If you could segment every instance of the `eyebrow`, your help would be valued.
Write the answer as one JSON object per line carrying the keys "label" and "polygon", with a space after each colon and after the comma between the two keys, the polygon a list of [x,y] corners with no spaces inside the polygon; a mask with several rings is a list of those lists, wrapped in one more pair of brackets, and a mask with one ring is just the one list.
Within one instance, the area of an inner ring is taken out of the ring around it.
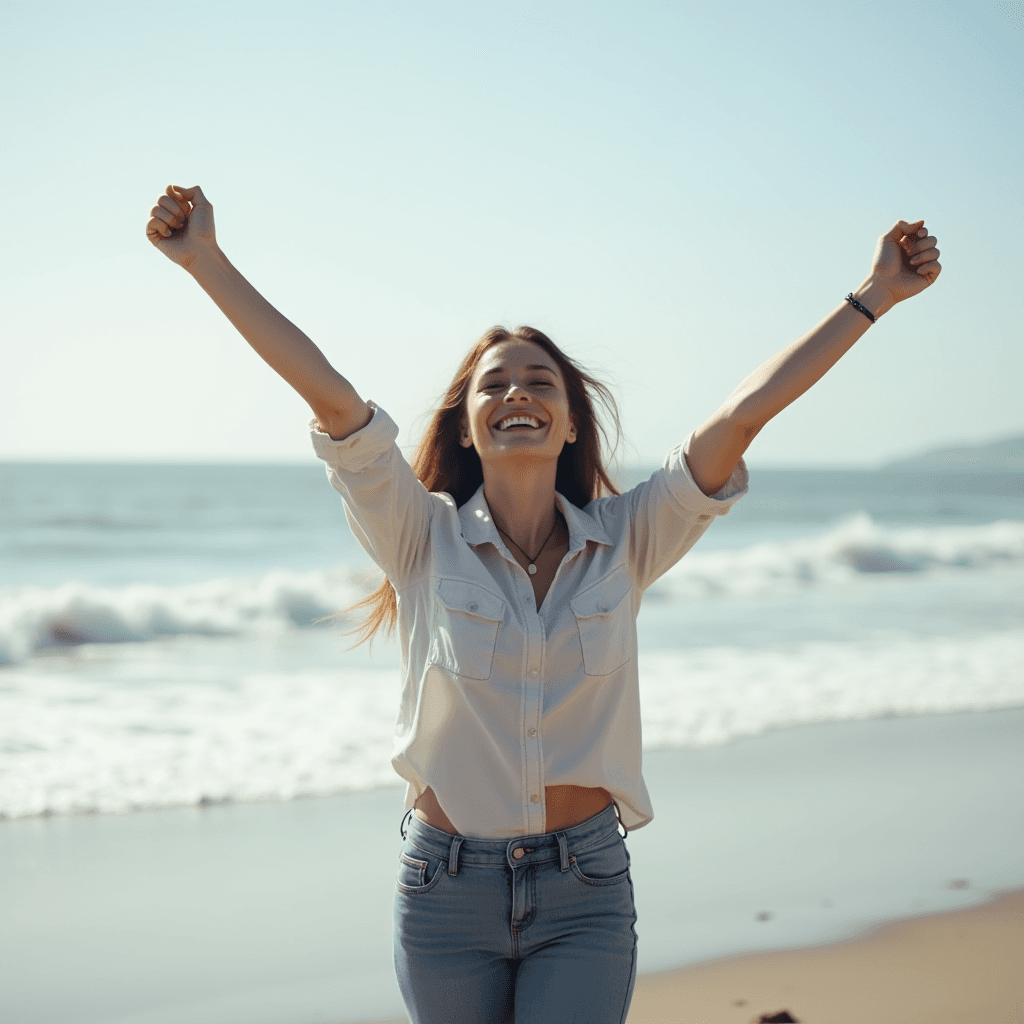
{"label": "eyebrow", "polygon": [[[556,371],[550,366],[543,364],[530,364],[525,367],[526,370],[544,370],[556,376]],[[492,374],[504,372],[506,368],[502,366],[498,366],[485,371],[481,374],[481,378]]]}

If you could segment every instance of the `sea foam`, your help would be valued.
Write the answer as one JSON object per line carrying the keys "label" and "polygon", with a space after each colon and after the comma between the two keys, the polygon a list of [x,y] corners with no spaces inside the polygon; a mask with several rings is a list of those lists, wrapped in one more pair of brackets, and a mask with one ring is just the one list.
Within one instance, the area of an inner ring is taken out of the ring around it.
{"label": "sea foam", "polygon": [[[97,649],[72,671],[42,662],[10,669],[0,695],[0,817],[119,812],[223,803],[290,799],[403,784],[390,765],[402,683],[397,668],[363,668],[346,661],[335,636],[306,634],[291,654],[290,666],[258,667],[279,660],[273,638],[228,643],[230,658],[204,659],[204,641],[184,639],[133,649]],[[1024,632],[1004,632],[952,639],[944,637],[834,643],[797,643],[769,649],[708,648],[640,654],[640,699],[644,749],[708,747],[792,726],[892,716],[986,710],[1024,705]],[[315,667],[319,659],[336,667]]]}

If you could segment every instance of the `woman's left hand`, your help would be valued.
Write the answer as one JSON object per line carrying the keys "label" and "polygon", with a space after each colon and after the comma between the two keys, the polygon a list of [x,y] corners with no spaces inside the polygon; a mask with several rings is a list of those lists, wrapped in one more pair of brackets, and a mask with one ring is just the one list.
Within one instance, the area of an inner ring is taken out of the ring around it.
{"label": "woman's left hand", "polygon": [[935,282],[941,271],[941,266],[938,261],[939,251],[936,247],[937,240],[924,226],[923,220],[910,223],[901,220],[896,223],[890,231],[880,237],[874,259],[871,278],[887,291],[893,305],[919,293]]}

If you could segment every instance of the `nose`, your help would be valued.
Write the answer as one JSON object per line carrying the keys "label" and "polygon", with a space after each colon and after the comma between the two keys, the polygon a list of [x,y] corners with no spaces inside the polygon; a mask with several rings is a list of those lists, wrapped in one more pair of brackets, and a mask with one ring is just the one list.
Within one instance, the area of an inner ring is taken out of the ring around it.
{"label": "nose", "polygon": [[513,402],[517,400],[524,400],[529,401],[529,395],[517,384],[513,382],[509,387],[504,398],[504,402]]}

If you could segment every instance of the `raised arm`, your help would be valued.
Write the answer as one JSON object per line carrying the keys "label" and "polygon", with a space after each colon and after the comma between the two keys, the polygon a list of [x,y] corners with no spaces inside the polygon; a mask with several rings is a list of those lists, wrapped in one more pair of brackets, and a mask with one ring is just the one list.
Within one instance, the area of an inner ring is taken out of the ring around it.
{"label": "raised arm", "polygon": [[146,236],[167,257],[190,273],[258,354],[307,401],[322,429],[335,439],[342,439],[369,423],[373,413],[348,381],[333,369],[319,348],[300,330],[265,300],[229,261],[216,243],[213,208],[198,186],[186,189],[170,185],[152,210]]}
{"label": "raised arm", "polygon": [[[715,414],[693,434],[686,458],[695,481],[704,493],[711,496],[725,484],[750,443],[767,422],[817,382],[871,326],[873,321],[847,301],[843,301],[818,325],[749,375]],[[935,281],[941,270],[936,238],[928,233],[922,220],[914,223],[899,221],[879,239],[870,276],[852,294],[877,320],[896,304],[922,291]]]}

